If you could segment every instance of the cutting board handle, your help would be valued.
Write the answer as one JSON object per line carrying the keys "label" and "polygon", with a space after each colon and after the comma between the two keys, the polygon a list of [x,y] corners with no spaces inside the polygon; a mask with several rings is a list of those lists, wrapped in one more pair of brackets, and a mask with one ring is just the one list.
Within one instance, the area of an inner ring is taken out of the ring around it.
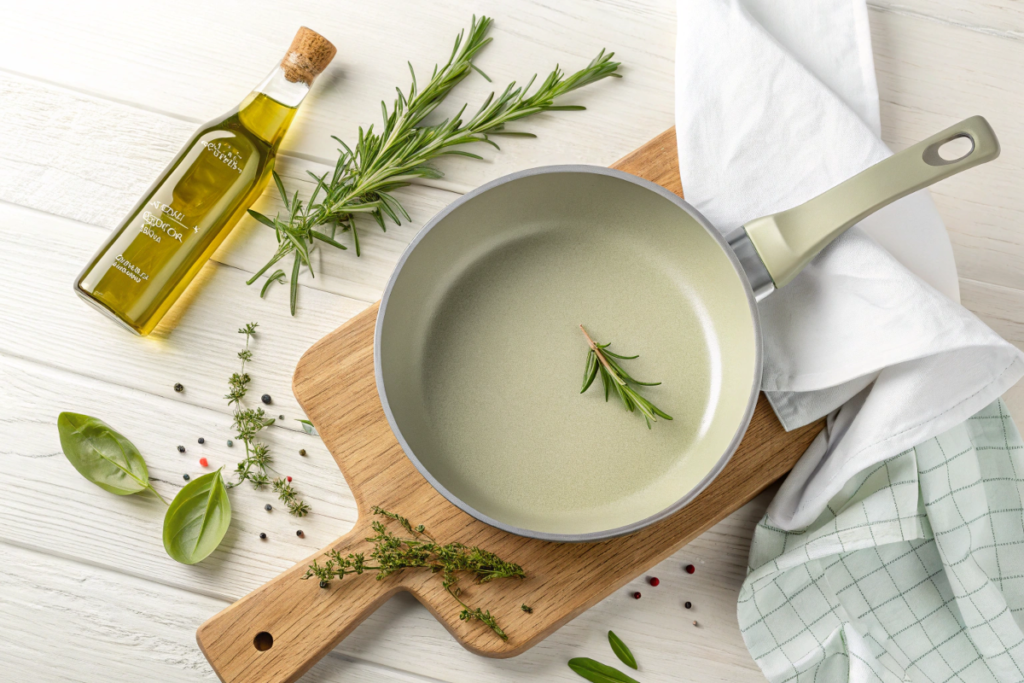
{"label": "cutting board handle", "polygon": [[372,534],[364,515],[353,530],[320,553],[301,562],[206,621],[197,631],[198,644],[221,680],[231,683],[284,683],[296,680],[332,649],[391,596],[404,589],[399,575],[377,582],[374,571],[332,580],[328,588],[321,588],[316,578],[302,579],[310,563],[316,558],[323,564],[323,553],[335,548],[343,554],[367,552],[372,546],[364,540]]}

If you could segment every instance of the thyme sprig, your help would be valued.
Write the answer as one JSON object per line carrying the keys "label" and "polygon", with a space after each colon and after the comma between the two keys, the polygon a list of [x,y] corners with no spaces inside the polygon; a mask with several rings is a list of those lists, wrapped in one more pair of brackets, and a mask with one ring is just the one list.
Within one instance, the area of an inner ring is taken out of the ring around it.
{"label": "thyme sprig", "polygon": [[272,460],[268,444],[257,438],[259,432],[275,423],[275,419],[268,417],[262,408],[246,408],[242,402],[247,392],[251,377],[246,371],[246,364],[252,360],[252,352],[249,347],[251,338],[256,334],[257,323],[249,323],[237,331],[245,336],[245,348],[237,353],[241,363],[240,371],[233,374],[229,380],[229,392],[225,397],[230,405],[234,405],[233,420],[237,439],[243,443],[246,453],[244,459],[237,464],[235,471],[238,479],[227,487],[232,488],[248,480],[257,491],[269,484],[282,502],[286,505],[290,513],[299,517],[305,516],[310,510],[309,506],[299,499],[292,485],[283,477],[270,478]]}
{"label": "thyme sprig", "polygon": [[612,387],[630,412],[638,411],[644,417],[648,427],[659,417],[669,420],[674,419],[643,397],[630,385],[645,386],[658,386],[660,382],[648,383],[639,381],[632,377],[615,361],[637,359],[639,355],[625,356],[609,351],[610,343],[601,344],[594,342],[581,323],[580,327],[590,348],[588,354],[581,393],[586,392],[600,372],[607,403]]}
{"label": "thyme sprig", "polygon": [[375,535],[365,540],[374,546],[369,557],[372,564],[368,564],[364,553],[352,553],[343,556],[339,550],[328,551],[324,565],[314,559],[303,578],[319,578],[321,587],[326,587],[333,578],[341,579],[348,574],[360,574],[368,570],[376,570],[376,581],[408,569],[425,569],[433,573],[440,573],[443,587],[461,606],[460,619],[468,621],[477,620],[486,625],[503,640],[509,639],[489,610],[469,607],[461,598],[462,591],[458,583],[460,573],[472,573],[480,584],[502,578],[525,578],[525,572],[519,565],[505,561],[492,552],[460,543],[439,544],[426,530],[423,525],[414,526],[404,517],[376,506],[372,509],[375,514],[398,523],[410,536],[403,538],[389,531],[383,522],[376,520],[371,524]]}
{"label": "thyme sprig", "polygon": [[[303,266],[315,277],[310,254],[320,244],[346,249],[336,238],[339,232],[351,232],[356,256],[361,255],[356,216],[371,217],[385,231],[387,218],[397,224],[411,218],[393,192],[419,179],[440,179],[444,174],[429,163],[449,154],[482,160],[481,156],[455,147],[482,142],[500,150],[492,136],[537,137],[532,133],[506,130],[506,124],[546,111],[578,111],[586,108],[578,105],[555,105],[555,101],[565,94],[608,77],[618,77],[619,63],[611,61],[614,54],[602,51],[586,67],[568,76],[557,66],[532,94],[528,94],[536,76],[523,87],[511,82],[500,95],[490,94],[475,114],[464,121],[465,104],[456,115],[437,124],[426,125],[423,120],[441,104],[453,89],[474,70],[490,81],[471,61],[492,39],[486,36],[493,21],[485,16],[478,19],[474,16],[468,32],[459,32],[447,63],[434,69],[428,84],[420,88],[410,62],[411,85],[406,93],[399,88],[391,109],[382,101],[383,125],[377,130],[359,128],[357,142],[351,147],[338,137],[333,138],[341,146],[334,171],[320,175],[307,171],[317,185],[307,201],[300,200],[297,190],[290,198],[279,176],[274,172],[274,179],[285,206],[285,214],[271,218],[249,209],[251,216],[276,232],[277,247],[270,260],[246,282],[251,285],[278,262],[291,255],[290,310],[295,315],[298,278]],[[286,272],[278,268],[270,277],[270,281],[284,281]],[[263,285],[262,296],[270,284]]]}

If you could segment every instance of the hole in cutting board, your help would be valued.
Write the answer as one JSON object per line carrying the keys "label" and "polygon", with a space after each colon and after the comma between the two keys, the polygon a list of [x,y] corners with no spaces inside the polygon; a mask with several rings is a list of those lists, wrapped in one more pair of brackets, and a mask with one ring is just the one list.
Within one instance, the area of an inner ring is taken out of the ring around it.
{"label": "hole in cutting board", "polygon": [[974,144],[972,139],[965,135],[961,135],[954,138],[941,145],[937,151],[939,156],[943,161],[950,162],[957,161],[969,155],[974,150]]}
{"label": "hole in cutting board", "polygon": [[254,647],[259,651],[267,651],[273,646],[273,636],[268,632],[264,631],[256,634],[253,641]]}

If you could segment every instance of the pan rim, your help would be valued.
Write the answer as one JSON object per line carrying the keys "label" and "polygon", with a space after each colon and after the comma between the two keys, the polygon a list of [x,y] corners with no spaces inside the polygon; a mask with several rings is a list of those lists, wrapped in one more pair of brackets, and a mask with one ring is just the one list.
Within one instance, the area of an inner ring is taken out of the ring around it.
{"label": "pan rim", "polygon": [[[396,264],[381,298],[374,330],[374,372],[377,391],[388,424],[406,456],[430,485],[451,503],[475,519],[510,533],[529,538],[553,542],[594,542],[631,534],[673,515],[695,499],[723,470],[738,448],[752,418],[760,389],[762,369],[762,339],[758,309],[749,280],[737,257],[723,235],[699,212],[685,200],[660,185],[626,172],[601,166],[584,164],[561,164],[535,167],[514,172],[490,181],[459,197],[428,220],[407,247]],[[527,177],[559,173],[578,173],[608,176],[648,189],[668,200],[691,216],[720,246],[743,283],[754,332],[754,369],[746,409],[729,444],[714,466],[698,483],[675,502],[658,512],[629,524],[607,530],[573,534],[543,532],[514,526],[492,518],[467,504],[441,484],[419,460],[405,438],[391,410],[384,381],[381,362],[381,334],[391,293],[406,262],[419,243],[433,228],[459,207],[493,188]]]}

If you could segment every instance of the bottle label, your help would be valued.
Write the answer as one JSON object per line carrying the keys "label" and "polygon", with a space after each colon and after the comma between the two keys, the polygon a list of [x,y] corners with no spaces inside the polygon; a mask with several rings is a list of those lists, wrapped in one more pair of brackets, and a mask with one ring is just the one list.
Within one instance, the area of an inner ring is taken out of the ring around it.
{"label": "bottle label", "polygon": [[147,208],[141,214],[140,232],[150,238],[157,243],[161,243],[163,236],[182,244],[184,235],[199,233],[198,225],[188,226],[182,222],[185,218],[183,212],[174,210],[171,206],[154,199],[147,204]]}
{"label": "bottle label", "polygon": [[241,174],[244,163],[243,159],[236,150],[220,141],[208,141],[200,140],[198,144],[203,147],[217,159],[225,165]]}
{"label": "bottle label", "polygon": [[252,201],[249,195],[255,188],[260,168],[259,149],[251,138],[232,129],[202,131],[193,144],[182,150],[159,181],[126,219],[93,266],[80,277],[80,288],[115,312],[131,317],[150,314],[181,281],[190,279],[196,271],[195,267],[224,234],[223,227],[238,214],[239,204]]}
{"label": "bottle label", "polygon": [[148,274],[144,272],[137,266],[133,264],[122,255],[124,254],[118,254],[115,259],[114,268],[123,273],[136,283],[140,283],[149,279]]}

